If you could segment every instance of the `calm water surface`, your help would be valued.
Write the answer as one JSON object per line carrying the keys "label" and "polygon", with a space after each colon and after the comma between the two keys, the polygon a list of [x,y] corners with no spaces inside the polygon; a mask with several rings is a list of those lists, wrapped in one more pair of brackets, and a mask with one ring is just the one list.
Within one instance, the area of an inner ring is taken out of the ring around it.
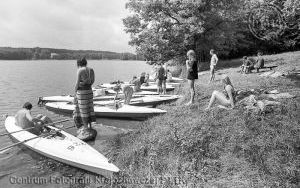
{"label": "calm water surface", "polygon": [[[67,118],[64,116],[56,114],[36,105],[38,97],[65,94],[73,94],[74,86],[76,75],[76,61],[72,60],[57,61],[55,60],[41,60],[39,61],[0,61],[0,68],[1,72],[0,77],[0,116],[0,134],[5,132],[3,115],[7,114],[14,115],[17,110],[21,108],[26,101],[30,101],[34,106],[32,111],[33,115],[41,113],[46,114],[55,121]],[[0,187],[70,187],[71,184],[51,184],[49,183],[41,185],[37,184],[19,184],[14,181],[16,177],[30,177],[45,178],[65,176],[80,177],[89,177],[93,180],[93,174],[65,165],[44,157],[23,147],[15,147],[0,155]],[[88,61],[88,66],[93,67],[96,74],[95,85],[119,79],[127,82],[133,75],[138,75],[142,72],[149,72],[152,68],[144,62],[138,61],[104,61]],[[95,149],[102,151],[105,140],[125,130],[137,128],[142,122],[137,121],[102,119],[97,119],[97,124],[96,128],[98,132],[97,140],[92,144]],[[13,140],[7,136],[0,136],[0,148],[13,144]],[[70,129],[68,132],[75,134],[76,129]],[[73,122],[68,122],[65,126],[71,126]],[[73,185],[71,187],[85,187],[81,185]],[[96,187],[101,185],[94,184],[89,187]]]}

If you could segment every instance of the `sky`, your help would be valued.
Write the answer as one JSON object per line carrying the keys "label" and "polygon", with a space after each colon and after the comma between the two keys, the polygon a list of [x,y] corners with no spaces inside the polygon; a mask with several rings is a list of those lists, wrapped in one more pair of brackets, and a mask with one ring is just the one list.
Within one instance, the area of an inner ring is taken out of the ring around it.
{"label": "sky", "polygon": [[19,47],[44,47],[70,49],[93,50],[102,50],[118,52],[135,52],[134,48],[128,45],[129,38],[129,34],[125,33],[122,21],[129,13],[125,8],[126,0],[1,0],[0,11],[0,46]]}

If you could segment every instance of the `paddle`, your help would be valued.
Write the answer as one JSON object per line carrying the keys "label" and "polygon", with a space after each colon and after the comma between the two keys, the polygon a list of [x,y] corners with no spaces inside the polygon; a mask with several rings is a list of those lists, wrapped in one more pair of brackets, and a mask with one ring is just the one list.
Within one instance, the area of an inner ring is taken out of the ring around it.
{"label": "paddle", "polygon": [[[5,151],[8,149],[21,144],[34,139],[42,137],[46,137],[51,135],[51,133],[46,133],[48,134],[43,134],[38,136],[27,139],[20,142],[18,142],[9,146],[5,147],[1,149],[0,148],[0,153],[4,153],[2,152]],[[67,127],[64,129],[67,129],[75,127],[74,125],[72,126]]]}
{"label": "paddle", "polygon": [[[35,128],[36,127],[32,127],[24,129],[21,130],[8,133],[1,134],[0,136],[10,135],[11,134],[24,131],[30,130]],[[42,126],[53,125],[58,123],[67,122],[65,121],[70,121],[70,119],[66,119],[64,120],[58,121],[51,123],[46,124]]]}

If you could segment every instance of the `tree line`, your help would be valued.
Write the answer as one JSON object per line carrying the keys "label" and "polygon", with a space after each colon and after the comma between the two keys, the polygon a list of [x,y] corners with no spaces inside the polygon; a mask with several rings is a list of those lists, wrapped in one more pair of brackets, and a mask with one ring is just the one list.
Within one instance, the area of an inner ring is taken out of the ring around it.
{"label": "tree line", "polygon": [[[263,0],[259,1],[255,0],[187,0],[183,1],[177,0],[129,0],[125,7],[130,10],[131,15],[123,19],[125,30],[131,37],[129,44],[136,47],[137,53],[143,55],[148,62],[175,60],[182,62],[186,55],[186,52],[190,49],[194,49],[200,61],[207,61],[209,58],[209,49],[216,49],[220,58],[225,59],[240,57],[246,55],[252,55],[260,51],[271,54],[286,51],[300,50],[300,0]],[[274,7],[269,12],[265,11],[264,14],[259,15],[258,11],[253,13],[256,10],[265,5]],[[251,30],[251,23],[254,28],[264,31],[264,38],[257,37]],[[282,24],[279,29],[273,31],[272,24],[276,29],[276,24]],[[250,21],[251,12],[255,19]],[[265,23],[267,19],[273,23]]]}
{"label": "tree line", "polygon": [[27,60],[50,59],[56,59],[60,60],[71,59],[79,59],[83,57],[85,57],[88,59],[93,59],[97,60],[106,59],[112,60],[110,59],[131,60],[143,60],[143,57],[141,56],[130,53],[120,53],[105,51],[82,50],[70,50],[64,49],[42,48],[38,48],[40,47],[32,48],[18,48],[4,47],[0,47],[0,59],[3,60]]}

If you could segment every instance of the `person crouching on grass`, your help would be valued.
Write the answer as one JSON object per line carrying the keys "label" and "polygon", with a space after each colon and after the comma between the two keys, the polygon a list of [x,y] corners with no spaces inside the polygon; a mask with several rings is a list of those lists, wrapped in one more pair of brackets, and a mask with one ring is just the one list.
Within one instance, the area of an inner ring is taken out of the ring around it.
{"label": "person crouching on grass", "polygon": [[211,57],[210,70],[211,75],[209,83],[212,83],[210,82],[214,81],[215,77],[216,66],[218,62],[218,58],[214,50],[212,48],[210,51],[210,55],[213,57]]}
{"label": "person crouching on grass", "polygon": [[205,110],[209,110],[211,108],[215,101],[218,101],[221,105],[226,106],[226,107],[231,106],[232,109],[233,107],[234,109],[236,100],[235,99],[236,95],[234,89],[234,88],[228,76],[226,75],[224,75],[222,79],[222,83],[224,84],[224,93],[223,93],[219,91],[215,91],[213,92],[208,106]]}
{"label": "person crouching on grass", "polygon": [[187,75],[188,83],[191,95],[190,101],[185,105],[190,105],[194,103],[195,91],[194,87],[194,83],[195,79],[198,79],[198,68],[197,64],[196,55],[194,50],[190,50],[187,52],[187,56],[188,60],[186,62],[187,71]]}

